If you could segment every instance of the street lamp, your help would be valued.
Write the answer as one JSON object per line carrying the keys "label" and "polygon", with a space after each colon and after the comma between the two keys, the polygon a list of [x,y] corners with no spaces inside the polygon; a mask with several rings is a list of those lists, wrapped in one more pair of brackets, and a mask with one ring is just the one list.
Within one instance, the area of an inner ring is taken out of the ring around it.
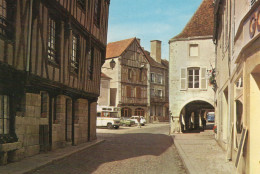
{"label": "street lamp", "polygon": [[108,69],[112,69],[113,71],[114,66],[115,68],[116,62],[113,60],[115,59],[112,59],[109,64],[110,66],[110,68],[105,67],[101,67],[101,68]]}
{"label": "street lamp", "polygon": [[116,63],[113,58],[110,62],[110,67],[113,71],[114,66],[115,68]]}

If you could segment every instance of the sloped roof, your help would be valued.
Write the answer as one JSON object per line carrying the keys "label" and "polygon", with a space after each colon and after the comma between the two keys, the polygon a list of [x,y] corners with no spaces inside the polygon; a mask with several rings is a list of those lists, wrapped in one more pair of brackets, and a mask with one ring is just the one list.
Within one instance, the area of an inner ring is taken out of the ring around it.
{"label": "sloped roof", "polygon": [[184,29],[183,29],[181,33],[171,39],[176,39],[192,37],[201,36],[211,36],[213,35],[214,21],[214,10],[213,1],[211,0],[203,0],[201,4],[190,20],[186,25]]}
{"label": "sloped roof", "polygon": [[102,72],[101,73],[101,78],[109,79],[113,79],[111,78]]}
{"label": "sloped roof", "polygon": [[161,60],[162,64],[163,65],[167,68],[169,68],[169,61],[165,59],[163,59]]}
{"label": "sloped roof", "polygon": [[150,52],[149,52],[145,50],[146,57],[150,65],[150,66],[154,67],[163,68],[165,69],[165,67],[161,64],[157,62],[150,56]]}
{"label": "sloped roof", "polygon": [[108,43],[106,50],[106,57],[107,59],[110,58],[118,57],[122,55],[122,54],[128,47],[136,38],[129,38],[131,39],[127,39],[119,41]]}

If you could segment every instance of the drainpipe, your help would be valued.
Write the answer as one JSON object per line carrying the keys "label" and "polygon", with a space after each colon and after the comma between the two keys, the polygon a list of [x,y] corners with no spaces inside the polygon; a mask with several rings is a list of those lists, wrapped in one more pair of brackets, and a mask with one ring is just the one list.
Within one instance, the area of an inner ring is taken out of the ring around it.
{"label": "drainpipe", "polygon": [[26,66],[26,72],[29,73],[30,69],[30,64],[31,52],[30,54],[31,50],[31,46],[32,30],[32,12],[33,4],[33,0],[30,0],[29,18],[28,32],[27,41],[27,51]]}

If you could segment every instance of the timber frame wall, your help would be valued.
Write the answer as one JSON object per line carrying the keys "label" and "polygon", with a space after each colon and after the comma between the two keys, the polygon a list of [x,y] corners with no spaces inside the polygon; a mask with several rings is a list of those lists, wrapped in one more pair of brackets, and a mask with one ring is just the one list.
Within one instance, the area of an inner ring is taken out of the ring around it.
{"label": "timber frame wall", "polygon": [[[10,98],[10,112],[9,114],[10,136],[15,136],[22,133],[17,133],[19,128],[18,121],[29,113],[28,101],[32,102],[30,106],[36,116],[36,108],[42,107],[42,92],[47,93],[48,104],[47,109],[48,113],[46,117],[47,121],[39,121],[38,125],[42,123],[48,125],[49,142],[50,150],[52,147],[52,133],[53,129],[58,129],[53,118],[58,113],[63,112],[63,104],[68,103],[72,106],[66,113],[72,113],[72,143],[77,144],[75,140],[76,133],[74,128],[78,121],[75,122],[74,118],[82,115],[80,108],[87,106],[86,114],[87,132],[86,141],[95,139],[95,122],[94,120],[96,116],[95,106],[99,93],[101,67],[105,60],[107,37],[108,16],[110,0],[86,0],[82,1],[76,0],[21,0],[17,1],[11,0],[6,0],[8,7],[7,20],[9,33],[5,36],[0,34],[0,95],[8,95]],[[56,60],[55,62],[48,59],[48,29],[50,17],[56,20],[57,25]],[[78,48],[77,71],[73,70],[71,59],[72,41],[73,34],[76,34],[78,39]],[[30,3],[33,2],[32,7],[32,24],[30,27]],[[24,156],[37,155],[38,150]],[[61,109],[56,108],[56,103],[60,103]],[[17,140],[21,142],[23,147],[25,143],[20,140],[19,135]],[[35,134],[39,133],[40,128],[36,128]],[[35,145],[40,138],[36,136]],[[28,37],[30,29],[32,31],[30,36]],[[9,157],[8,161],[13,161]],[[31,101],[34,97],[35,101]],[[79,132],[81,128],[79,124]],[[78,143],[83,142],[79,140]]]}

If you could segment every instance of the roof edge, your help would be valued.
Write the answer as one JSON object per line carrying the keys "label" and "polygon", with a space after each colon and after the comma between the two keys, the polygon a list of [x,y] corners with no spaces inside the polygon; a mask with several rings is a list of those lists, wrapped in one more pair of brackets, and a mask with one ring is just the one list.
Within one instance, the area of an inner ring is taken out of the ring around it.
{"label": "roof edge", "polygon": [[169,40],[169,43],[177,41],[184,41],[195,40],[202,39],[200,40],[205,39],[212,39],[213,37],[213,35],[208,35],[210,36],[199,36],[184,38],[179,38],[175,39],[173,38]]}

